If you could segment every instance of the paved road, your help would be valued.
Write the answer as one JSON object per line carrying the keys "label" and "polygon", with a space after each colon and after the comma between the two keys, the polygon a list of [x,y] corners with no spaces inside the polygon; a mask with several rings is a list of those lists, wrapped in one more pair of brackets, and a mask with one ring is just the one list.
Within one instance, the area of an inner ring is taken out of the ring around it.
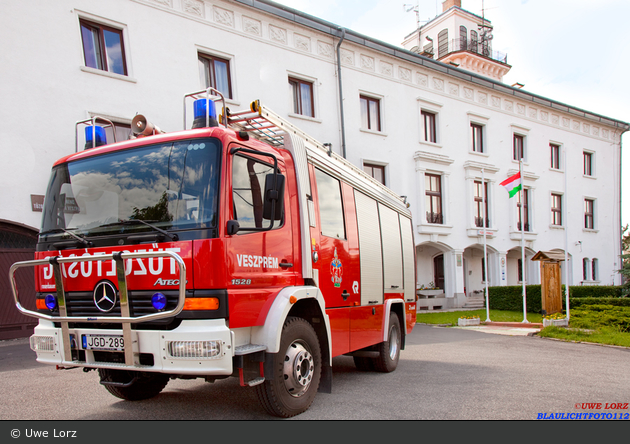
{"label": "paved road", "polygon": [[[498,335],[472,330],[416,325],[403,352],[398,369],[390,374],[358,372],[349,357],[334,358],[333,394],[319,394],[309,410],[295,418],[301,420],[506,420],[535,420],[540,413],[630,413],[630,409],[620,410],[604,409],[605,403],[630,403],[630,350],[586,344],[568,343],[535,337]],[[199,380],[172,381],[157,398],[139,402],[125,402],[113,397],[99,384],[96,372],[85,373],[79,369],[58,371],[52,367],[38,364],[26,340],[0,342],[0,420],[120,420],[131,419],[254,420],[269,419],[258,403],[253,389],[241,389],[234,377],[211,384]],[[583,409],[582,403],[602,403],[602,408]]]}

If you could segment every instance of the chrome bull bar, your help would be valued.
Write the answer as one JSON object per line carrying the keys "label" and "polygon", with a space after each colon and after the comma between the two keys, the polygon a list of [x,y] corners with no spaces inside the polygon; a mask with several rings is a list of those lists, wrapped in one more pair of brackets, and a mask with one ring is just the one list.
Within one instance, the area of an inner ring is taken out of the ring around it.
{"label": "chrome bull bar", "polygon": [[[131,324],[153,321],[178,315],[183,309],[185,302],[186,276],[186,269],[184,261],[177,253],[169,251],[154,251],[150,252],[122,252],[74,257],[65,257],[55,256],[44,259],[18,262],[12,265],[9,271],[9,278],[16,307],[25,315],[61,324],[64,361],[72,362],[71,344],[68,323],[74,322],[122,324],[125,361],[126,366],[139,366],[139,356],[137,343],[134,343],[131,328]],[[63,283],[62,264],[67,263],[95,261],[107,261],[115,260],[121,312],[121,317],[92,316],[86,317],[68,316],[65,293]],[[154,257],[169,257],[177,262],[179,271],[179,293],[177,306],[171,310],[135,317],[131,317],[125,268],[125,260],[153,258]],[[19,268],[43,266],[44,265],[52,265],[59,311],[59,316],[53,316],[26,309],[21,305],[15,279],[15,273]]]}

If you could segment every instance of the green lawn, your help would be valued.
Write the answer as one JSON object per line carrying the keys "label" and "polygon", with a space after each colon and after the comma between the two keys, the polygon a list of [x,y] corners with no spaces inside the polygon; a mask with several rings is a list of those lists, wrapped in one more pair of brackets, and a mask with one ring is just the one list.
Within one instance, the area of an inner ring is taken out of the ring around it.
{"label": "green lawn", "polygon": [[[569,328],[553,327],[547,327],[538,332],[539,336],[559,339],[568,341],[598,343],[603,344],[630,347],[630,332],[626,332],[624,328],[618,326],[597,324],[595,321],[587,320],[583,317],[570,317]],[[471,311],[464,311],[425,313],[417,314],[417,323],[434,324],[456,326],[460,317],[478,316],[483,324],[488,315],[485,309]],[[490,320],[494,322],[523,322],[523,312],[515,311],[490,310]],[[527,321],[535,323],[542,323],[542,314],[527,313]]]}
{"label": "green lawn", "polygon": [[576,328],[546,327],[538,333],[539,336],[559,339],[569,341],[595,343],[620,346],[626,347],[630,347],[630,333],[620,331],[618,328],[610,327],[602,327],[592,330],[588,330]]}
{"label": "green lawn", "polygon": [[[485,309],[480,310],[447,312],[425,313],[421,313],[417,314],[417,323],[456,325],[458,324],[458,319],[463,316],[478,316],[483,323],[487,318],[487,313]],[[490,320],[494,322],[522,322],[524,318],[523,312],[514,311],[490,310]],[[527,318],[528,322],[542,323],[542,314],[528,313]]]}

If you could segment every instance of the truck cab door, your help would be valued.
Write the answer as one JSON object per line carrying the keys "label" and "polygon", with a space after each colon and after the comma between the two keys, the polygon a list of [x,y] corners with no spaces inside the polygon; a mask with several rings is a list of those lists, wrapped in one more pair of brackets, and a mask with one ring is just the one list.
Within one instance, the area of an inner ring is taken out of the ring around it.
{"label": "truck cab door", "polygon": [[226,241],[226,258],[228,273],[227,283],[230,313],[230,327],[235,328],[262,324],[265,319],[261,315],[272,299],[282,288],[295,285],[295,271],[293,231],[288,186],[282,190],[284,204],[279,220],[275,216],[267,213],[264,202],[268,193],[266,189],[274,170],[274,160],[279,171],[286,179],[286,168],[280,156],[257,155],[254,150],[244,149],[237,152],[231,148],[227,163],[228,177],[231,191],[226,198],[229,205]]}

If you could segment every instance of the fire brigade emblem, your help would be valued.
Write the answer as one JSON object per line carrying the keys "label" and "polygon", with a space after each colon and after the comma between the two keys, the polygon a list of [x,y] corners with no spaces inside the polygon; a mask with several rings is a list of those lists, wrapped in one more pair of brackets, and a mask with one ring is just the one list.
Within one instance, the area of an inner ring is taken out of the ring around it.
{"label": "fire brigade emblem", "polygon": [[342,262],[338,258],[337,250],[335,247],[334,253],[334,257],[331,263],[331,279],[335,287],[339,287],[341,286],[343,270],[343,266]]}
{"label": "fire brigade emblem", "polygon": [[106,281],[101,281],[96,287],[94,291],[93,299],[96,307],[100,311],[106,313],[112,311],[116,304],[116,290],[114,286],[110,283]]}

